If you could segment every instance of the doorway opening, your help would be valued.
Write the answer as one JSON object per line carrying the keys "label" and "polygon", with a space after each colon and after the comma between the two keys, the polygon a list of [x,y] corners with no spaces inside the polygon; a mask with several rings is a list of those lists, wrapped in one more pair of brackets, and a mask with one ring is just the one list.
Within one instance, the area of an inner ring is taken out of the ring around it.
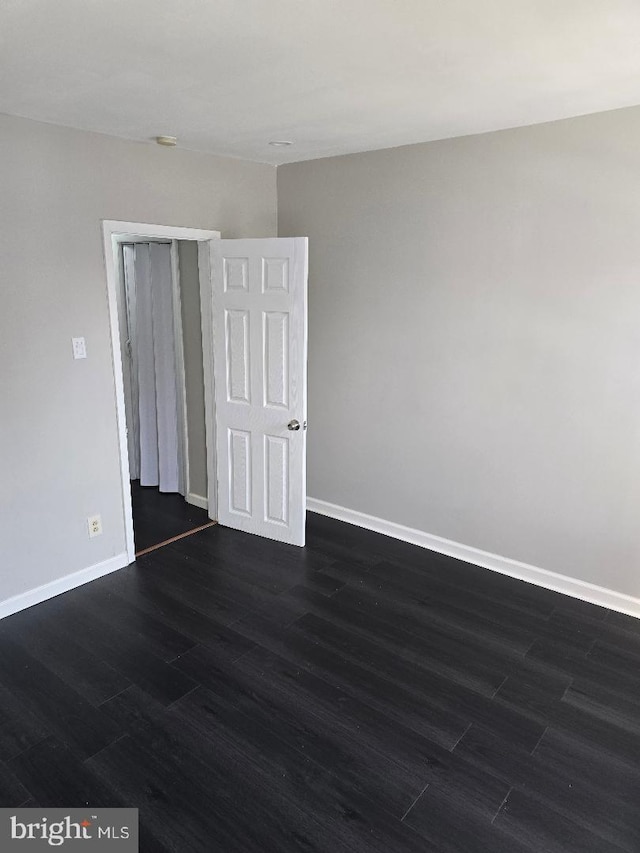
{"label": "doorway opening", "polygon": [[129,560],[211,525],[215,523],[215,497],[206,445],[205,353],[210,347],[209,315],[202,324],[202,305],[207,305],[210,243],[219,233],[132,223],[104,222],[104,234],[112,334],[123,490],[123,507]]}
{"label": "doorway opening", "polygon": [[192,241],[132,239],[118,241],[120,337],[123,371],[135,546],[137,556],[213,524],[208,518],[203,365],[197,244]]}

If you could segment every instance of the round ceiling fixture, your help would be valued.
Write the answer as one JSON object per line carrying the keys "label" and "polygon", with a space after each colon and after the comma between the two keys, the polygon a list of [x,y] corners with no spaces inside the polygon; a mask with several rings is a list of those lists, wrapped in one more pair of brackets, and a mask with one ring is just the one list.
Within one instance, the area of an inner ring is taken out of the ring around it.
{"label": "round ceiling fixture", "polygon": [[177,138],[172,136],[157,136],[156,139],[157,144],[169,147],[174,147],[177,143]]}
{"label": "round ceiling fixture", "polygon": [[288,140],[271,140],[268,144],[275,147],[285,147],[293,145],[293,142]]}

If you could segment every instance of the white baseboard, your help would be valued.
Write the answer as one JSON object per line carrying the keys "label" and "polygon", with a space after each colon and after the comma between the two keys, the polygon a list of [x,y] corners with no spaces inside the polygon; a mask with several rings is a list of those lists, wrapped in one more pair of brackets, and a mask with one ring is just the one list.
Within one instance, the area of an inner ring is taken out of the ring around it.
{"label": "white baseboard", "polygon": [[127,566],[129,562],[127,554],[123,552],[109,559],[81,570],[4,600],[0,602],[0,619],[27,608],[115,571]]}
{"label": "white baseboard", "polygon": [[208,499],[200,495],[190,492],[185,497],[186,502],[197,507],[207,510],[208,508]]}
{"label": "white baseboard", "polygon": [[597,605],[640,618],[640,599],[619,592],[472,547],[324,501],[307,497],[308,510],[440,553]]}

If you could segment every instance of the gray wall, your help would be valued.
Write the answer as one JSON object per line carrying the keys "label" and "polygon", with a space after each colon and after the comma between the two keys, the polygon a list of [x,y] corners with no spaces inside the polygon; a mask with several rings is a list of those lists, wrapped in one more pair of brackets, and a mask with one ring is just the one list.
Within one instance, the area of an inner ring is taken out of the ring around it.
{"label": "gray wall", "polygon": [[640,593],[640,111],[636,108],[516,130],[284,166],[278,169],[279,235],[310,237],[309,492],[311,496],[636,596]]}
{"label": "gray wall", "polygon": [[198,250],[197,243],[190,241],[178,241],[184,352],[188,431],[188,452],[190,487],[190,492],[201,497],[207,497],[207,468],[203,360],[198,260]]}
{"label": "gray wall", "polygon": [[[0,600],[115,556],[125,549],[101,222],[102,218],[218,229],[227,237],[273,235],[276,231],[275,168],[115,139],[0,115],[1,158],[0,163],[0,278],[2,293],[0,321]],[[71,337],[86,336],[88,360],[72,360]],[[88,539],[86,517],[101,512],[104,535]]]}

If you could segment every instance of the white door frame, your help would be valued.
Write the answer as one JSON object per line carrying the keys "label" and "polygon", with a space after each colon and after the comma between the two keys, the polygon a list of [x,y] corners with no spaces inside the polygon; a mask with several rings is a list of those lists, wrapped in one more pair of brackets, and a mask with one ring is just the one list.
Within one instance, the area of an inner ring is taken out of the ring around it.
{"label": "white door frame", "polygon": [[[209,382],[213,382],[211,359],[212,319],[210,305],[210,268],[211,242],[221,237],[218,231],[130,222],[103,220],[102,225],[113,367],[122,492],[122,505],[126,547],[129,563],[135,561],[135,550],[129,467],[124,386],[118,310],[118,244],[142,238],[169,240],[189,240],[198,242],[199,271],[202,313],[203,347],[205,386],[206,433],[208,447],[215,448],[213,396]],[[217,510],[215,455],[210,449],[207,454],[208,464],[208,509],[210,517],[215,518]]]}

